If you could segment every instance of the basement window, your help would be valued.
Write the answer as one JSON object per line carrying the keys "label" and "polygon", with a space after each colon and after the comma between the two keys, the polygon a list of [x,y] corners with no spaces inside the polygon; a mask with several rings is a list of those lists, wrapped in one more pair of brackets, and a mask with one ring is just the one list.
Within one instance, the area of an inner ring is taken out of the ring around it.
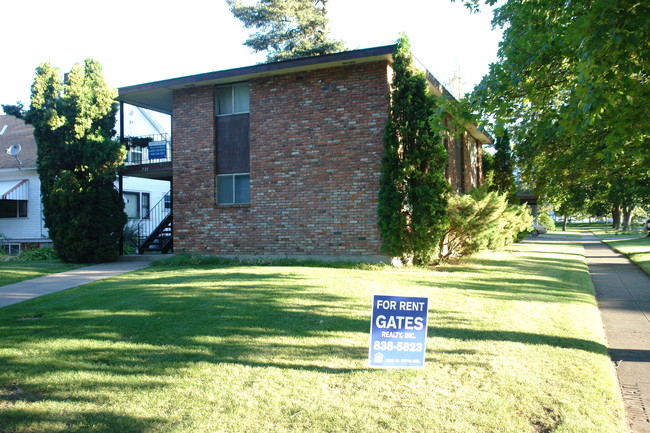
{"label": "basement window", "polygon": [[2,244],[1,246],[2,250],[4,253],[9,255],[16,256],[20,254],[21,250],[21,244]]}

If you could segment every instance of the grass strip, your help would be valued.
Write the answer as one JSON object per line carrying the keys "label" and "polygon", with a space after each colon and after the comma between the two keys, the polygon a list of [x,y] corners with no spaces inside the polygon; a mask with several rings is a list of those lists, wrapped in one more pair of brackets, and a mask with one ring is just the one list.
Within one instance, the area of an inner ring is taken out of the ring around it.
{"label": "grass strip", "polygon": [[[615,377],[606,349],[600,320],[581,245],[531,242],[516,245],[511,251],[482,254],[463,263],[433,270],[420,268],[227,265],[160,265],[0,309],[0,432],[201,432],[483,432],[626,432],[625,418]],[[429,296],[429,326],[426,367],[418,370],[378,370],[366,368],[371,301],[374,293]]]}
{"label": "grass strip", "polygon": [[612,248],[622,254],[626,255],[630,260],[634,262],[647,273],[650,274],[650,237],[641,237],[643,238],[624,239],[616,240],[608,239],[602,240],[605,242]]}
{"label": "grass strip", "polygon": [[615,230],[610,228],[604,229],[590,229],[591,232],[599,238],[605,240],[605,239],[630,238],[637,238],[646,236],[647,232],[639,230],[629,231]]}
{"label": "grass strip", "polygon": [[82,265],[64,263],[59,260],[22,261],[15,260],[0,262],[0,286],[11,284],[26,280],[40,277],[52,274],[72,270],[81,267]]}

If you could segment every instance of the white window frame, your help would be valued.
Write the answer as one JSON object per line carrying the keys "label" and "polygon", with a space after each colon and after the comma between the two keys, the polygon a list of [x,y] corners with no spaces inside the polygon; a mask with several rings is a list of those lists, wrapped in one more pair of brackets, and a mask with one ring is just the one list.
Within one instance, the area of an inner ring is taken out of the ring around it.
{"label": "white window frame", "polygon": [[6,253],[12,256],[16,256],[20,254],[21,250],[21,244],[11,243],[5,243],[7,244],[2,244],[1,247]]}
{"label": "white window frame", "polygon": [[[133,195],[137,196],[137,207],[138,213],[136,217],[132,217],[127,214],[128,219],[131,220],[149,219],[151,215],[149,215],[151,208],[150,209],[151,203],[150,204],[151,194],[147,192],[135,191],[124,191],[123,193],[126,197],[126,195],[133,196]],[[147,204],[148,208],[145,210],[143,200],[143,195],[147,195],[148,199]]]}

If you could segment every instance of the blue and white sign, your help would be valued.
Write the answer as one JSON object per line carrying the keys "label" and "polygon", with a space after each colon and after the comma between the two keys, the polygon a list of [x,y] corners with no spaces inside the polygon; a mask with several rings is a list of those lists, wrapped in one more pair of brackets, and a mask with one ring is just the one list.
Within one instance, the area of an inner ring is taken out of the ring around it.
{"label": "blue and white sign", "polygon": [[149,160],[158,159],[167,159],[167,145],[166,141],[153,141],[148,144],[149,154]]}
{"label": "blue and white sign", "polygon": [[369,357],[369,366],[380,368],[420,368],[424,366],[427,332],[428,298],[381,295],[373,295],[373,302]]}

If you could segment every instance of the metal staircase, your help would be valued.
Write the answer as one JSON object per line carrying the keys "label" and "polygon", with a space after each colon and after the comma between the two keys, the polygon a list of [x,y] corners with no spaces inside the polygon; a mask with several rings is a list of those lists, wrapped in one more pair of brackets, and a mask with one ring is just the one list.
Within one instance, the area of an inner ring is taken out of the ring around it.
{"label": "metal staircase", "polygon": [[164,254],[169,253],[173,247],[173,217],[171,203],[171,192],[169,192],[154,206],[144,218],[140,220],[137,226],[138,246],[138,253],[143,254],[150,252],[156,252]]}

